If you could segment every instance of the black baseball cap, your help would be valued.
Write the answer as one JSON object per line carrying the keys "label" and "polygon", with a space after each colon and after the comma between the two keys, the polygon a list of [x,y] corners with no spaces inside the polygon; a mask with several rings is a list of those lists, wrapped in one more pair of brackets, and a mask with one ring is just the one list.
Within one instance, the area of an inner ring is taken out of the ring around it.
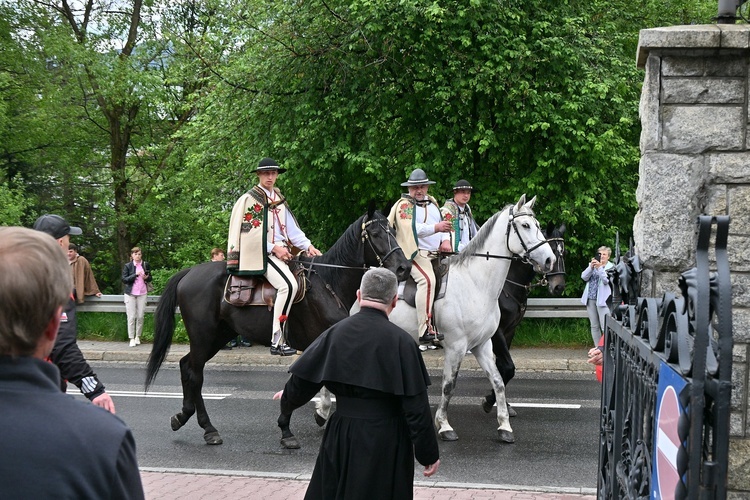
{"label": "black baseball cap", "polygon": [[60,239],[66,235],[81,235],[82,231],[79,227],[71,226],[68,223],[65,219],[57,215],[51,214],[45,214],[37,219],[33,225],[33,229],[46,233],[52,236],[56,239]]}

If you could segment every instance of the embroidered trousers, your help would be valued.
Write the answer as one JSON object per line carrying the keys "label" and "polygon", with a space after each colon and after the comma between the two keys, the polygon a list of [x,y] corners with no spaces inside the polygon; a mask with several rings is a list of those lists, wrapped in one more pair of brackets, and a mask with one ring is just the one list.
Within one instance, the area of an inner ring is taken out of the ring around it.
{"label": "embroidered trousers", "polygon": [[272,334],[272,345],[277,346],[281,338],[281,320],[282,316],[288,316],[291,307],[298,290],[298,284],[287,264],[272,254],[268,256],[267,269],[265,277],[277,291],[276,299],[274,304]]}
{"label": "embroidered trousers", "polygon": [[431,317],[435,286],[435,277],[432,264],[432,260],[419,251],[412,261],[411,277],[415,280],[417,286],[416,293],[415,302],[418,321],[418,328],[419,336],[422,337],[427,331],[429,318]]}

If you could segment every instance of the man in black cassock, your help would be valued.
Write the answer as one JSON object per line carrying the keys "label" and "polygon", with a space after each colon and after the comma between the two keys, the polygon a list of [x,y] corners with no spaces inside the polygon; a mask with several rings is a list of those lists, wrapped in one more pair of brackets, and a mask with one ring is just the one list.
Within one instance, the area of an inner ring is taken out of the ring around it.
{"label": "man in black cassock", "polygon": [[397,279],[391,271],[378,267],[365,272],[357,295],[361,310],[356,314],[337,323],[322,334],[289,369],[291,375],[281,396],[281,414],[287,415],[308,402],[324,385],[336,395],[336,409],[328,423],[305,499],[413,499],[414,458],[425,467],[423,474],[428,477],[437,472],[439,465],[439,452],[426,390],[430,380],[417,345],[405,331],[388,321],[388,316],[397,303]]}

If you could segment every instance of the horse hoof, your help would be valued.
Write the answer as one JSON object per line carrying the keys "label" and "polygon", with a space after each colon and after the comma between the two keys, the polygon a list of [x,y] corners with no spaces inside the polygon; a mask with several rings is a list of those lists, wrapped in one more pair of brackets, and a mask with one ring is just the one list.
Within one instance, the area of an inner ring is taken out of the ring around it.
{"label": "horse hoof", "polygon": [[490,413],[494,405],[494,403],[492,403],[486,399],[485,398],[482,402],[482,407],[485,413]]}
{"label": "horse hoof", "polygon": [[516,417],[517,415],[517,413],[515,409],[508,403],[506,403],[507,407],[507,412],[508,410],[509,417]]}
{"label": "horse hoof", "polygon": [[172,430],[175,431],[179,430],[182,426],[183,425],[177,417],[176,415],[171,417],[170,421],[171,427]]}
{"label": "horse hoof", "polygon": [[448,430],[448,431],[439,432],[439,437],[444,441],[454,441],[458,440],[458,436],[456,432],[452,430]]}
{"label": "horse hoof", "polygon": [[293,437],[286,438],[282,438],[280,441],[282,446],[286,449],[299,449],[300,445],[296,437],[292,436]]}
{"label": "horse hoof", "polygon": [[219,445],[223,444],[223,441],[218,432],[211,432],[204,435],[204,439],[208,445]]}
{"label": "horse hoof", "polygon": [[326,424],[327,420],[328,419],[323,418],[317,411],[314,414],[315,421],[318,426],[322,427]]}
{"label": "horse hoof", "polygon": [[510,443],[514,443],[515,439],[512,431],[508,431],[500,429],[499,431],[498,429],[498,437],[501,442]]}

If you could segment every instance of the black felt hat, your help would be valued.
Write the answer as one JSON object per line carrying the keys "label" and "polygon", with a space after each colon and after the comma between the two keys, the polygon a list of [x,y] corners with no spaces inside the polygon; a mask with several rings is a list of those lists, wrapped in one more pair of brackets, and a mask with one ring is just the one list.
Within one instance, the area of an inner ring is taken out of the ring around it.
{"label": "black felt hat", "polygon": [[271,171],[275,170],[279,173],[284,173],[287,169],[279,167],[278,163],[271,158],[267,157],[260,160],[257,168],[251,171],[252,172]]}
{"label": "black felt hat", "polygon": [[421,169],[417,168],[412,172],[407,181],[401,184],[401,186],[406,187],[422,185],[430,185],[435,184],[435,181],[430,181],[427,176],[425,172]]}
{"label": "black felt hat", "polygon": [[455,184],[453,188],[453,191],[464,189],[467,189],[472,191],[473,192],[471,193],[476,192],[476,188],[472,187],[470,183],[467,180],[463,179],[459,179]]}

